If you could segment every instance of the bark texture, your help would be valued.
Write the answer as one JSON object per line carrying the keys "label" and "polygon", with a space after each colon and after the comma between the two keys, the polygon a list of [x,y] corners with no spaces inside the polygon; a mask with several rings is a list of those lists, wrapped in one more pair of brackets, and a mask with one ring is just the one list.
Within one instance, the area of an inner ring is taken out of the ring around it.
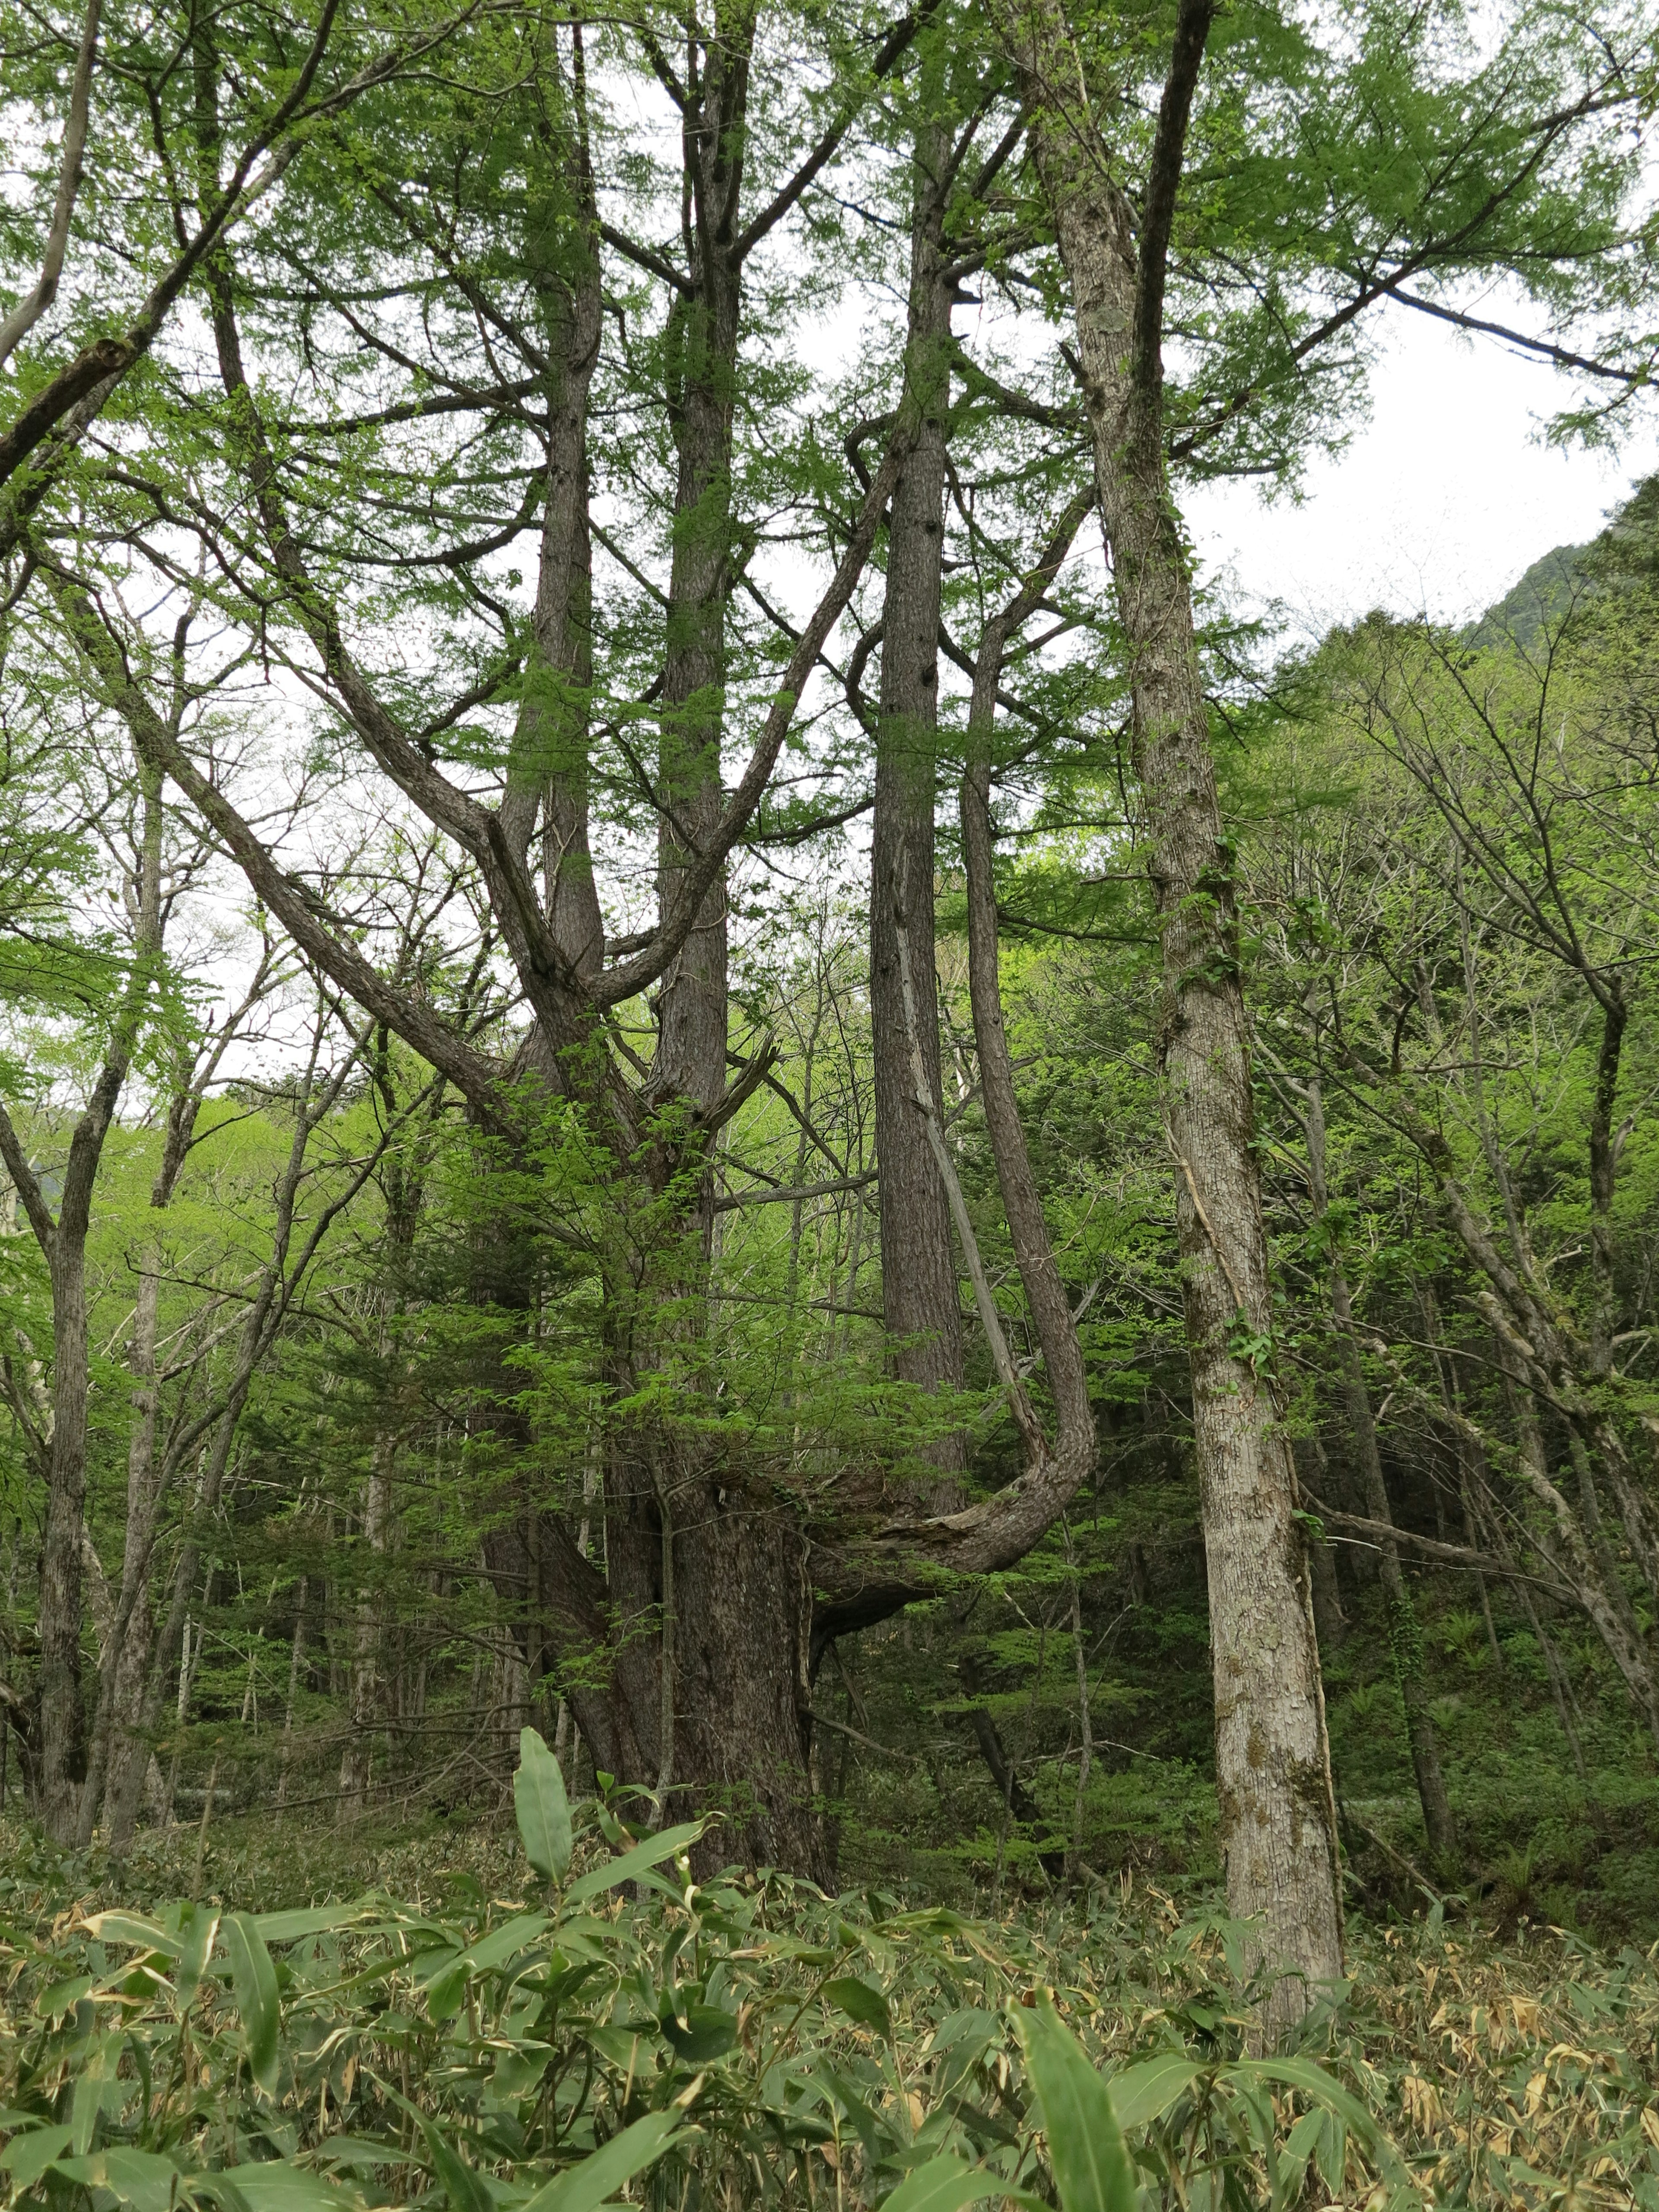
{"label": "bark texture", "polygon": [[46,1441],[47,1498],[40,1574],[37,1786],[41,1819],[55,1840],[73,1844],[78,1838],[88,1748],[82,1685],[82,1587],[89,1371],[85,1250],[98,1165],[147,1012],[161,939],[161,778],[146,763],[138,769],[136,834],[128,893],[133,951],[101,1065],[73,1130],[55,1219],[9,1117],[0,1109],[0,1152],[47,1264],[52,1290],[53,1340],[49,1437]]}
{"label": "bark texture", "polygon": [[[951,301],[944,237],[951,132],[943,122],[921,124],[914,146],[912,239],[904,387],[900,404],[917,425],[891,503],[884,601],[871,866],[870,933],[872,1050],[880,1206],[883,1309],[896,1377],[928,1389],[961,1388],[963,1343],[950,1206],[915,1096],[896,935],[903,927],[926,1080],[936,1113],[943,1101],[935,963],[934,872],[937,720]],[[960,1502],[956,1480],[964,1464],[963,1440],[954,1431],[932,1443],[926,1455],[940,1474],[930,1503],[934,1511]]]}
{"label": "bark texture", "polygon": [[1295,1474],[1272,1383],[1272,1304],[1253,1135],[1249,1042],[1237,950],[1230,848],[1220,817],[1187,566],[1164,460],[1162,337],[1164,270],[1188,115],[1212,15],[1208,0],[1182,0],[1139,220],[1114,179],[1113,152],[1079,95],[1081,60],[1054,0],[1005,11],[1004,34],[1033,118],[1032,147],[1070,285],[1099,499],[1130,664],[1133,739],[1161,933],[1164,1000],[1158,1040],[1164,1106],[1174,1170],[1209,1590],[1221,1836],[1231,1909],[1259,1924],[1263,1960],[1283,1971],[1267,2007],[1267,2032],[1292,2019],[1343,1970],[1336,1828],[1306,1561],[1297,1522]]}

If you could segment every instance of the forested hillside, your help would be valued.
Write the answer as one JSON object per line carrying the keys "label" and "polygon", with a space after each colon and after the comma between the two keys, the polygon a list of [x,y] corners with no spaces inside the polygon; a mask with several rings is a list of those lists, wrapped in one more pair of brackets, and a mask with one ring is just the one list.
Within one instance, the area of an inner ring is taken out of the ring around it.
{"label": "forested hillside", "polygon": [[[72,1898],[138,1906],[174,1887],[268,1912],[270,1943],[360,1941],[276,1910],[402,1883],[352,1972],[396,1978],[435,1869],[474,1866],[457,1912],[493,1914],[513,1830],[568,1913],[569,1820],[647,1869],[590,1966],[643,1992],[690,2070],[751,1917],[830,1969],[848,1948],[820,1893],[1041,1922],[1010,1985],[1081,1945],[1102,2024],[1141,1971],[1088,1949],[1107,1899],[1152,1914],[1125,1957],[1197,1913],[1244,2075],[1206,2078],[1246,2135],[1252,2080],[1304,2096],[1291,2191],[1255,2135],[1274,2212],[1354,2152],[1377,2187],[1407,2185],[1362,2119],[1262,2054],[1329,2029],[1358,1947],[1415,1915],[1440,1939],[1637,1947],[1597,2019],[1635,2019],[1637,1957],[1659,1929],[1659,479],[1463,632],[1379,614],[1296,655],[1194,575],[1181,500],[1221,476],[1284,495],[1354,429],[1392,317],[1426,314],[1533,359],[1557,439],[1613,442],[1642,427],[1653,370],[1652,22],[1517,6],[1471,29],[1454,8],[1006,4],[545,12],[526,0],[89,4],[76,21],[0,9],[13,161],[0,216],[0,1152],[1,1814],[31,1929]],[[125,1928],[187,2014],[204,1972],[236,1992],[248,2091],[282,2101],[277,1994],[322,1987],[344,1953],[276,1971],[256,1925],[190,1905]],[[82,2172],[102,2124],[61,2052],[64,2142],[0,2155],[20,2190],[85,2185],[165,2212],[175,2183]],[[974,2060],[1048,2136],[1066,2212],[1083,2207],[1046,2099],[1076,2054],[1013,2017]],[[656,1905],[718,1881],[725,1960],[684,2012]],[[490,2047],[471,1983],[520,1955],[468,1921],[420,2005]],[[632,2115],[635,2067],[604,2021],[547,2076],[611,2082],[591,2150]],[[427,2169],[461,2212],[515,2202],[507,2137]],[[399,2129],[446,2127],[446,2064],[404,2049]],[[1176,2041],[1221,2033],[1167,1961],[1150,2010]],[[561,2165],[561,2106],[535,2074],[513,2141]],[[889,1998],[841,1975],[842,2014],[905,2059]],[[1638,2093],[1596,2111],[1645,2159]],[[855,2202],[893,2180],[864,2131]],[[185,2027],[143,2047],[194,2080]],[[1433,2145],[1423,2081],[1401,2107]]]}

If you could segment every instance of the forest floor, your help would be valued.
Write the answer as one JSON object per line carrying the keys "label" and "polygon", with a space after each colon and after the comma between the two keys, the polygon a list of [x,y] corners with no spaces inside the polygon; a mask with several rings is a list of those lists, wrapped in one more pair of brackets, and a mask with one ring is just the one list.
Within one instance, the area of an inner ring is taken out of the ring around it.
{"label": "forest floor", "polygon": [[[651,2183],[652,2205],[876,2205],[923,2153],[948,2149],[1042,2186],[1020,2080],[1018,2007],[1044,1987],[1139,2118],[1128,2130],[1151,2204],[1280,2212],[1297,2202],[1659,2208],[1659,1948],[1600,1950],[1577,1934],[1455,1905],[1385,1923],[1352,1913],[1348,1991],[1309,2026],[1306,2079],[1252,2068],[1238,1929],[1204,1905],[1125,1877],[1062,1904],[1024,1896],[977,1916],[872,1886],[832,1900],[781,1877],[734,1877],[696,1893],[654,1876],[619,1895],[604,1845],[579,1815],[575,1869],[599,1869],[554,1896],[528,1872],[507,1807],[413,1834],[253,1821],[149,1832],[125,1869],[54,1856],[20,1825],[0,1830],[0,2129],[58,2113],[66,2157],[89,2068],[111,2075],[104,2126],[120,2142],[155,2142],[162,2081],[189,2085],[166,2156],[190,2137],[199,2168],[279,2156],[324,2179],[307,2199],[246,2199],[251,2212],[314,2212],[447,2196],[453,2212],[501,2212],[545,2148],[533,2126],[577,2079],[593,2143],[642,2112],[697,2103],[679,2184]],[[241,1912],[276,1957],[263,2058],[240,1951],[204,1972],[189,2030],[167,1973],[194,1925]],[[0,2151],[12,2203],[42,2203],[40,2163],[17,2150],[29,2128]],[[116,2027],[143,2059],[143,2112],[122,2106]],[[91,2198],[158,2212],[135,2182]],[[156,1944],[143,1976],[119,1945]]]}

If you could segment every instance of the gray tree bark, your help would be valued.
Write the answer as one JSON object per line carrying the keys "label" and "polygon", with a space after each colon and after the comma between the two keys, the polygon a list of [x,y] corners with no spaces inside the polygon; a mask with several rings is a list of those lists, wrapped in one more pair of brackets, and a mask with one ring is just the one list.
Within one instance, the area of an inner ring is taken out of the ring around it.
{"label": "gray tree bark", "polygon": [[1313,1993],[1343,1972],[1336,1824],[1306,1559],[1296,1520],[1296,1477],[1271,1378],[1272,1302],[1253,1133],[1251,1081],[1229,843],[1219,811],[1185,553],[1164,464],[1162,340],[1165,266],[1190,106],[1212,17],[1211,0],[1182,0],[1142,208],[1137,213],[1114,179],[1117,165],[1079,91],[1082,62],[1054,0],[1003,9],[1003,33],[1033,119],[1031,144],[1070,286],[1099,499],[1129,661],[1133,755],[1143,799],[1161,937],[1164,997],[1158,1043],[1165,1126],[1172,1151],[1210,1601],[1220,1832],[1231,1910],[1259,1926],[1260,1958],[1276,1976],[1263,2021],[1268,2034],[1301,2015]]}
{"label": "gray tree bark", "polygon": [[[952,131],[931,116],[918,126],[912,157],[912,241],[904,379],[901,405],[917,424],[890,506],[883,615],[870,890],[870,1007],[884,1314],[896,1377],[930,1390],[961,1388],[963,1352],[949,1201],[915,1099],[896,933],[903,927],[926,1079],[936,1113],[942,1105],[934,921],[936,746],[952,285],[946,273],[945,226]],[[930,1510],[944,1511],[957,1502],[964,1440],[956,1429],[931,1443],[924,1456],[939,1473],[927,1501]]]}
{"label": "gray tree bark", "polygon": [[92,1199],[102,1151],[146,1017],[161,943],[161,776],[142,759],[136,774],[140,811],[128,894],[133,933],[131,961],[101,1065],[73,1132],[55,1221],[9,1117],[0,1108],[0,1152],[48,1265],[52,1289],[53,1340],[46,1513],[40,1566],[38,1790],[41,1818],[54,1839],[72,1844],[78,1837],[87,1752],[82,1681],[82,1580],[89,1374],[85,1261]]}

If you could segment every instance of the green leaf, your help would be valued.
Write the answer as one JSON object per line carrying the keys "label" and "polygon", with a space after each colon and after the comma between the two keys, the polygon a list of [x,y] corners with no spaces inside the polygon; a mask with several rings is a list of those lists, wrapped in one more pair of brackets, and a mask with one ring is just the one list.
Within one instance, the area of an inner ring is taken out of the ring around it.
{"label": "green leaf", "polygon": [[884,1996],[870,1984],[856,1977],[836,1977],[823,1983],[819,1995],[859,2024],[873,2029],[885,2037],[891,2034],[890,2014]]}
{"label": "green leaf", "polygon": [[1239,2062],[1228,2071],[1232,2074],[1297,2089],[1317,2104],[1340,2118],[1365,2148],[1384,2176],[1397,2183],[1410,2185],[1410,2176],[1395,2147],[1373,2113],[1329,2073],[1310,2060],[1294,2057],[1277,2057]]}
{"label": "green leaf", "polygon": [[623,2130],[580,2165],[562,2173],[530,2197],[520,2212],[593,2212],[636,2173],[655,2162],[675,2136],[679,2114],[672,2112],[652,2113]]}
{"label": "green leaf", "polygon": [[83,1923],[87,1933],[100,1942],[135,1947],[176,1960],[179,1952],[179,1938],[157,1923],[119,1911],[108,1911],[91,1917]]}
{"label": "green leaf", "polygon": [[71,2148],[76,2158],[83,2156],[92,2148],[94,2135],[106,2091],[116,2075],[124,2039],[118,2033],[110,2033],[99,2037],[78,2063],[70,2106]]}
{"label": "green leaf", "polygon": [[56,2021],[71,2011],[92,1989],[92,1977],[82,1975],[52,1985],[36,1999],[33,2009],[37,2016]]}
{"label": "green leaf", "polygon": [[206,1907],[194,1903],[179,1906],[179,1961],[175,1981],[175,2001],[181,2013],[189,2009],[213,1949],[220,1923],[219,1914]]}
{"label": "green leaf", "polygon": [[13,2136],[0,2153],[0,2167],[10,2174],[18,2191],[28,2190],[70,2145],[72,2130],[69,2123],[63,2123],[30,2128]]}
{"label": "green leaf", "polygon": [[201,2183],[226,2184],[246,2204],[249,2212],[356,2212],[361,2200],[324,2175],[285,2159],[243,2164],[198,2178]]}
{"label": "green leaf", "polygon": [[1323,2132],[1333,2124],[1333,2116],[1321,2107],[1299,2116],[1278,2150],[1277,2172],[1273,2176],[1273,2203],[1276,2207],[1288,2207],[1301,2202],[1308,2163],[1319,2144]]}
{"label": "green leaf", "polygon": [[426,1976],[428,2011],[434,2021],[447,2019],[459,2006],[469,1974],[484,1973],[516,1958],[549,1926],[548,1915],[540,1913],[516,1916],[459,1954],[442,1957]]}
{"label": "green leaf", "polygon": [[1203,2069],[1195,2063],[1173,2053],[1114,2072],[1109,2080],[1110,2100],[1121,2130],[1147,2124],[1160,2117],[1199,2076]]}
{"label": "green leaf", "polygon": [[697,1822],[666,1829],[647,1838],[605,1864],[591,1870],[571,1885],[564,1898],[565,1906],[572,1907],[644,1872],[688,1847],[702,1834],[704,1823]]}
{"label": "green leaf", "polygon": [[223,1934],[245,2034],[245,2045],[252,2076],[263,2089],[274,2096],[279,2075],[278,2057],[280,2014],[275,1966],[254,1923],[247,1915],[234,1914],[223,1923]]}
{"label": "green leaf", "polygon": [[52,2172],[88,2188],[104,2188],[139,2212],[170,2212],[182,2176],[172,2159],[131,2148],[116,2147],[88,2156],[55,2162]]}
{"label": "green leaf", "polygon": [[879,2212],[960,2212],[960,2208],[988,2198],[1007,2199],[1025,2207],[1039,2207],[1042,2200],[1012,2187],[1006,2177],[985,2167],[971,2167],[953,2156],[939,2156],[913,2170],[883,2202]]}
{"label": "green leaf", "polygon": [[1037,2097],[1048,2139],[1050,2160],[1062,2212],[1133,2212],[1137,2194],[1135,2179],[1107,2085],[1046,1997],[1034,2009],[1020,2011],[1018,2027],[1030,2076]]}
{"label": "green leaf", "polygon": [[371,1914],[376,1909],[362,1902],[353,1905],[298,1909],[258,1915],[252,1923],[266,1945],[291,1943],[315,1935],[343,1930]]}
{"label": "green leaf", "polygon": [[556,1759],[536,1729],[526,1727],[521,1730],[520,1762],[514,1778],[514,1803],[518,1829],[524,1850],[532,1868],[546,1880],[561,1881],[570,1863],[573,1844],[571,1815],[562,1772]]}
{"label": "green leaf", "polygon": [[421,2123],[429,2151],[433,2172],[443,2187],[453,2212],[494,2212],[494,2201],[483,2179],[466,2162],[430,2120],[421,2115]]}
{"label": "green leaf", "polygon": [[662,2032],[682,2061],[693,2067],[701,2067],[724,2055],[734,2046],[738,2039],[738,2015],[722,2007],[692,2002],[681,2017],[665,2005],[659,2021]]}

